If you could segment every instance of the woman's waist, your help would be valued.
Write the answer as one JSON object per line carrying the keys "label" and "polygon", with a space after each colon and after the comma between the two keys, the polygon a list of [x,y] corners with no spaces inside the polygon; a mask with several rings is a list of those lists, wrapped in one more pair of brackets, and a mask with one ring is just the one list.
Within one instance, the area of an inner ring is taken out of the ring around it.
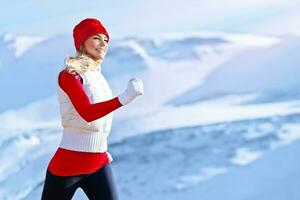
{"label": "woman's waist", "polygon": [[88,130],[82,129],[72,128],[68,127],[70,128],[64,128],[63,130],[63,134],[60,145],[61,148],[72,150],[84,152],[105,152],[107,149],[107,138],[109,134],[109,132],[105,132],[104,130]]}
{"label": "woman's waist", "polygon": [[106,127],[109,125],[107,124],[102,124],[97,127],[85,126],[87,127],[77,126],[70,126],[68,125],[63,127],[63,133],[74,134],[99,134],[103,133],[104,134],[108,134],[109,132],[109,131]]}
{"label": "woman's waist", "polygon": [[83,152],[66,149],[59,147],[57,150],[49,163],[48,168],[52,173],[59,175],[71,175],[83,173],[89,173],[108,163],[109,162],[109,158],[108,157],[107,152]]}

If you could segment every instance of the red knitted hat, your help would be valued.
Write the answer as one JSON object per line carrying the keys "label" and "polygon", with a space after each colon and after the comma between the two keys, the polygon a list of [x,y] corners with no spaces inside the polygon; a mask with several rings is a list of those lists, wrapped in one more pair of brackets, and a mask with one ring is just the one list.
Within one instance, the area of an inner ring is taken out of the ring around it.
{"label": "red knitted hat", "polygon": [[87,18],[83,20],[76,25],[73,30],[73,37],[76,50],[78,50],[80,49],[80,45],[84,43],[86,39],[87,39],[91,36],[97,34],[105,34],[107,37],[109,42],[109,35],[106,29],[105,28],[98,19],[92,18]]}

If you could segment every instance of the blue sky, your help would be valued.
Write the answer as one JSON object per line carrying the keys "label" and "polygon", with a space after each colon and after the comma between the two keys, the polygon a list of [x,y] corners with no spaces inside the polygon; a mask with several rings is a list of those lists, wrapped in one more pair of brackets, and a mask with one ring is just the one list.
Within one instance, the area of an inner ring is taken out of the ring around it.
{"label": "blue sky", "polygon": [[[48,36],[65,33],[70,34],[74,25],[82,19],[88,17],[97,17],[102,21],[112,35],[119,37],[125,36],[148,35],[164,32],[173,32],[211,30],[222,31],[245,32],[257,30],[256,27],[260,27],[261,32],[272,32],[272,18],[276,18],[287,13],[294,8],[299,5],[299,0],[228,0],[224,1],[210,0],[163,0],[139,0],[123,1],[119,0],[101,1],[92,0],[88,1],[68,0],[61,1],[55,0],[50,1],[40,0],[28,0],[6,1],[0,0],[1,5],[0,34],[8,32],[17,35]],[[288,23],[282,22],[276,26],[288,26]],[[281,27],[282,30],[294,31],[289,28]]]}

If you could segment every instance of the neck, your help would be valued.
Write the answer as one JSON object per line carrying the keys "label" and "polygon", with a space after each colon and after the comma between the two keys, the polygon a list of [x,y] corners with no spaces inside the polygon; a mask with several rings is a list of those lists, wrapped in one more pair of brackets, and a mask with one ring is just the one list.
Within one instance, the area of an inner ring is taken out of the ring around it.
{"label": "neck", "polygon": [[100,59],[95,58],[92,56],[88,54],[83,54],[86,56],[90,58],[96,63],[100,65],[103,61],[104,60],[100,58]]}

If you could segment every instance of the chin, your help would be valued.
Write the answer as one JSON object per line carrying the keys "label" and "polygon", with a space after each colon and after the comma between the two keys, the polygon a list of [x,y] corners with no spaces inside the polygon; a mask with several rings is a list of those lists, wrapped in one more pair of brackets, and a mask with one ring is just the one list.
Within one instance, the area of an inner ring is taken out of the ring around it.
{"label": "chin", "polygon": [[104,57],[100,56],[102,57],[97,57],[98,60],[102,60],[106,57],[102,56]]}
{"label": "chin", "polygon": [[101,56],[97,55],[98,56],[94,56],[92,57],[96,60],[102,60],[106,57],[105,56]]}

